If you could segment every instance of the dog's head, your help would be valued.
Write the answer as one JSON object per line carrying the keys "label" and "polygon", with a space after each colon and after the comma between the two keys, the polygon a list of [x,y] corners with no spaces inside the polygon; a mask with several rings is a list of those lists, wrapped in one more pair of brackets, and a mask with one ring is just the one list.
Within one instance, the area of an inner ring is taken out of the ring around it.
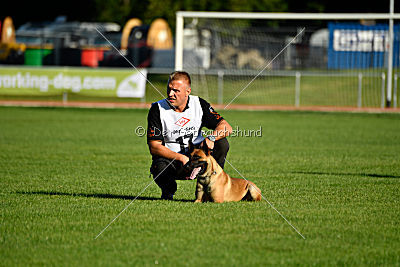
{"label": "dog's head", "polygon": [[188,163],[191,169],[193,170],[194,168],[201,167],[201,169],[198,175],[202,175],[206,173],[208,168],[211,164],[211,151],[208,147],[205,140],[203,142],[198,145],[194,145],[193,143],[189,142],[189,146],[190,160]]}

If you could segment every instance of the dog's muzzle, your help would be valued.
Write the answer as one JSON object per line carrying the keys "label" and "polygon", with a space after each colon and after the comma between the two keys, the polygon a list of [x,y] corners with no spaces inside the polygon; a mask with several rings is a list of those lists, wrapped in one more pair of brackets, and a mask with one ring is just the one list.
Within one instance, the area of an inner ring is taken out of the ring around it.
{"label": "dog's muzzle", "polygon": [[[195,179],[197,175],[201,175],[204,174],[207,169],[208,165],[207,162],[203,161],[193,160],[191,160],[185,164],[181,170],[181,176],[186,177],[186,179]],[[197,169],[200,168],[200,170]]]}
{"label": "dog's muzzle", "polygon": [[204,161],[192,161],[190,165],[192,170],[196,168],[201,167],[201,169],[198,174],[200,175],[205,174],[203,173],[207,170],[208,164],[208,163]]}

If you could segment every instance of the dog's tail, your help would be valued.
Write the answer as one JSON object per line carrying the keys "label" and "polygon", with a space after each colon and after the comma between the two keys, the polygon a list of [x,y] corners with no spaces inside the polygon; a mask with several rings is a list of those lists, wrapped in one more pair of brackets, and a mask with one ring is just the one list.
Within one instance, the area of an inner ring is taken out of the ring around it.
{"label": "dog's tail", "polygon": [[253,183],[249,181],[247,185],[247,189],[248,189],[246,194],[244,198],[243,199],[251,201],[260,201],[262,197],[261,194],[261,190]]}

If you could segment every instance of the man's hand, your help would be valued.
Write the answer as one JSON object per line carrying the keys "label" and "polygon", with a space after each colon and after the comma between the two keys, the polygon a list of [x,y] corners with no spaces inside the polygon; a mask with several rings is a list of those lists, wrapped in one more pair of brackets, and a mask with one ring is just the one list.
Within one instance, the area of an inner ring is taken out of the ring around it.
{"label": "man's hand", "polygon": [[205,138],[206,142],[207,145],[210,150],[213,150],[214,146],[214,142],[210,140],[207,138]]}
{"label": "man's hand", "polygon": [[182,154],[171,151],[170,149],[164,146],[160,140],[151,140],[148,144],[149,146],[150,152],[153,156],[154,155],[166,158],[171,160],[174,159],[181,162],[182,162],[184,166],[189,160],[190,159],[186,156]]}
{"label": "man's hand", "polygon": [[181,156],[180,157],[175,160],[177,160],[181,161],[184,166],[189,160],[189,157],[185,156],[187,155],[180,154]]}

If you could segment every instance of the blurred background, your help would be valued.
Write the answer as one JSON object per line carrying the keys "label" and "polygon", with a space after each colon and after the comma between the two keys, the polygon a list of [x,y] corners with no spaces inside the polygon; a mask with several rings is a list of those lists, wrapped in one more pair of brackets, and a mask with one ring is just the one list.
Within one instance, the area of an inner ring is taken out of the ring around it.
{"label": "blurred background", "polygon": [[[227,102],[293,38],[298,36],[279,58],[275,60],[262,76],[270,76],[249,94],[238,99],[238,103],[253,104],[359,106],[381,106],[388,89],[384,85],[387,81],[387,43],[388,21],[361,19],[336,20],[314,19],[310,20],[276,19],[261,20],[243,19],[204,19],[185,17],[183,33],[183,68],[193,74],[196,93],[207,97],[211,102],[223,104]],[[145,68],[149,79],[162,89],[165,75],[175,69],[176,11],[270,12],[317,13],[389,13],[389,0],[366,5],[364,1],[337,1],[319,0],[293,1],[276,0],[222,1],[200,0],[171,1],[151,0],[97,0],[73,1],[6,1],[0,10],[1,31],[0,62],[2,66],[66,67],[105,68]],[[395,20],[395,34],[393,67],[397,68],[400,60],[399,45],[400,32]],[[141,102],[151,102],[159,98],[158,94],[147,88]],[[3,89],[0,96],[6,98],[19,95]],[[266,87],[279,88],[278,92],[266,91]],[[317,85],[325,84],[325,91],[315,89]],[[339,38],[342,46],[337,48],[334,38]],[[394,12],[399,11],[399,4],[395,3]],[[338,92],[332,93],[332,88],[339,88]],[[392,80],[397,85],[397,75]],[[30,94],[33,98],[39,95]],[[310,86],[310,91],[304,90]]]}

